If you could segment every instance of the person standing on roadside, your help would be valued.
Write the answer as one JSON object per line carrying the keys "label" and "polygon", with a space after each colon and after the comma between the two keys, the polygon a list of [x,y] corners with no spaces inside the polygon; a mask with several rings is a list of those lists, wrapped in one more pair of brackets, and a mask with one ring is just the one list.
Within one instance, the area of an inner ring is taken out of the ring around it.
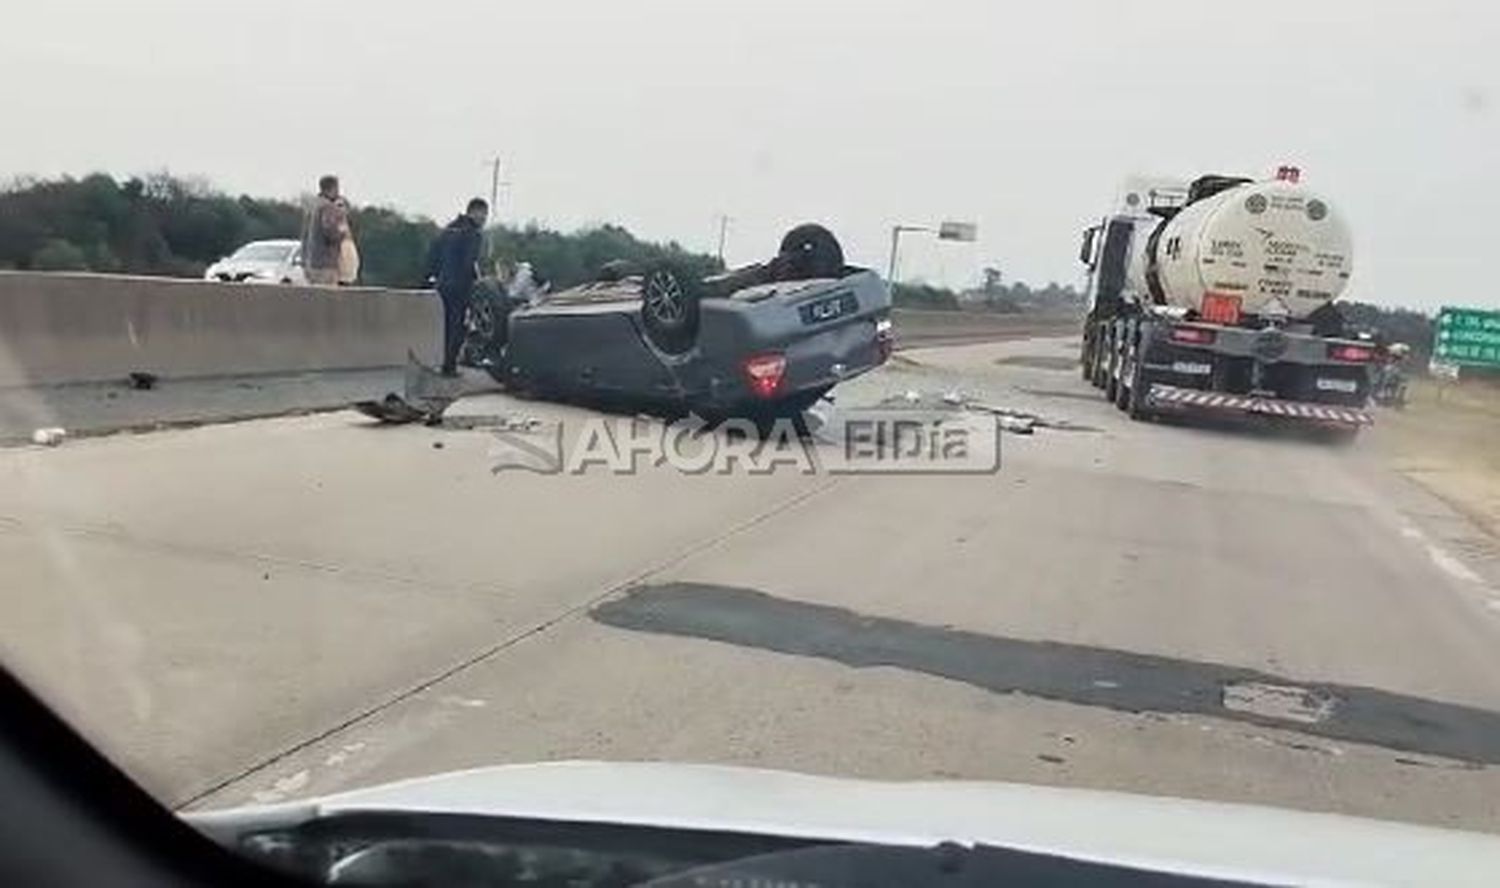
{"label": "person standing on roadside", "polygon": [[339,272],[342,244],[348,231],[348,208],[340,198],[338,177],[331,175],[320,177],[318,196],[308,210],[304,220],[302,241],[304,269],[309,283],[318,286],[336,286],[339,282]]}
{"label": "person standing on roadside", "polygon": [[446,226],[428,250],[427,277],[435,286],[443,304],[444,330],[442,374],[451,377],[457,375],[457,360],[465,335],[465,319],[472,289],[478,277],[478,267],[482,246],[482,233],[488,218],[489,204],[480,197],[469,201],[465,211]]}
{"label": "person standing on roadside", "polygon": [[343,216],[343,222],[340,230],[341,236],[338,260],[338,286],[351,286],[358,282],[360,263],[360,257],[351,226],[351,211],[347,200],[341,195],[336,202]]}

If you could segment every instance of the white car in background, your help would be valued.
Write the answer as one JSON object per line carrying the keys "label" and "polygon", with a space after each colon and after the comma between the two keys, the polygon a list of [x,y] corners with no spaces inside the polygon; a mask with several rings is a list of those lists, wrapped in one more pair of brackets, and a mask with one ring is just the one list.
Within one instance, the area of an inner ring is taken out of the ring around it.
{"label": "white car in background", "polygon": [[205,280],[251,283],[307,284],[307,279],[303,268],[300,242],[292,239],[254,241],[243,245],[233,253],[209,266],[204,275]]}

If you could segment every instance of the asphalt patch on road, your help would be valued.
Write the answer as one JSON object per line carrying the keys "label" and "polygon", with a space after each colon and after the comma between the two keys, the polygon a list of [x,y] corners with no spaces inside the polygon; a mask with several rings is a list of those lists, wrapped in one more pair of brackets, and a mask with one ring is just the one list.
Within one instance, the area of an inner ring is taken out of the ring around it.
{"label": "asphalt patch on road", "polygon": [[1025,355],[1016,355],[999,358],[994,362],[999,365],[1017,366],[1040,370],[1076,372],[1080,369],[1077,357],[1063,356]]}
{"label": "asphalt patch on road", "polygon": [[1014,693],[1125,712],[1200,715],[1484,765],[1500,763],[1500,712],[1403,695],[1366,687],[1308,682],[1245,668],[1089,646],[993,636],[856,613],[850,610],[777,598],[755,590],[707,584],[673,583],[638,586],[590,611],[593,620],[620,629],[710,640],[780,653],[834,661],[854,668],[891,667],[958,681],[996,693]]}

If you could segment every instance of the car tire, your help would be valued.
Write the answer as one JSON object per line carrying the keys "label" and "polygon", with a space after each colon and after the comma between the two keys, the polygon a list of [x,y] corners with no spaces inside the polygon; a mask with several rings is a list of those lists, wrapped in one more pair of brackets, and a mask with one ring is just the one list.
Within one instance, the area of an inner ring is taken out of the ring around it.
{"label": "car tire", "polygon": [[700,321],[700,289],[698,279],[669,263],[655,263],[645,268],[641,281],[641,316],[644,333],[653,346],[670,356],[689,352],[696,344]]}
{"label": "car tire", "polygon": [[799,280],[823,278],[836,278],[842,276],[845,263],[842,248],[836,237],[825,227],[811,222],[793,227],[783,237],[776,262],[778,274],[777,278],[783,280]]}

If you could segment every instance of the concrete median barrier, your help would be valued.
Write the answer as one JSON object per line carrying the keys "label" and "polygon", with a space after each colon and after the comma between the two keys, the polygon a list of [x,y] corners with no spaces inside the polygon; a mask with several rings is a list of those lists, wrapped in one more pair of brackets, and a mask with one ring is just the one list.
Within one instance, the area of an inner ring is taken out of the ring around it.
{"label": "concrete median barrier", "polygon": [[289,286],[262,286],[175,279],[86,274],[0,272],[0,387],[39,386],[121,379],[131,372],[147,372],[164,379],[375,368],[403,364],[408,348],[428,357],[435,352],[441,333],[441,311],[431,293],[363,288],[332,289]]}

